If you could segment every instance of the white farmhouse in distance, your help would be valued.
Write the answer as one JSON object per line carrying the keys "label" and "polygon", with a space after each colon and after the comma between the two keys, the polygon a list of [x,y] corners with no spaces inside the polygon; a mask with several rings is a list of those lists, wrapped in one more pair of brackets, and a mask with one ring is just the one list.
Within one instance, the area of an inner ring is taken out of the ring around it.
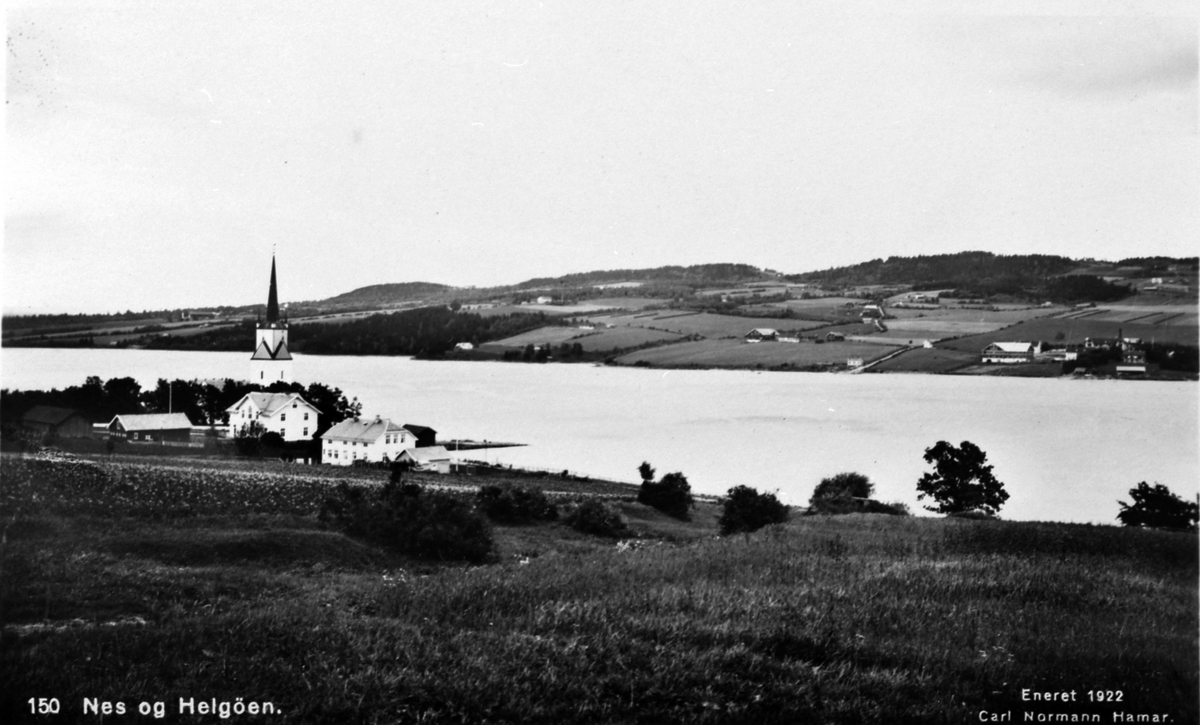
{"label": "white farmhouse in distance", "polygon": [[265,432],[277,432],[286,441],[309,440],[317,428],[320,411],[296,393],[269,393],[253,392],[247,394],[224,412],[229,413],[230,431],[234,434],[255,422],[262,426]]}
{"label": "white farmhouse in distance", "polygon": [[333,465],[350,466],[357,460],[373,462],[396,461],[402,452],[417,447],[417,438],[414,433],[388,419],[377,416],[373,419],[359,418],[345,419],[322,434],[322,462]]}

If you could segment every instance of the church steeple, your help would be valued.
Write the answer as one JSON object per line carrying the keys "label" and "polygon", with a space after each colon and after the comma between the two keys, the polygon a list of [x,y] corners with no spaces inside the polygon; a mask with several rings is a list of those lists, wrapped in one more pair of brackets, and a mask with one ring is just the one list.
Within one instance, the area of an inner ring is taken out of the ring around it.
{"label": "church steeple", "polygon": [[266,385],[275,382],[292,382],[292,357],[288,348],[288,323],[280,319],[275,258],[273,254],[272,259],[269,293],[265,320],[260,319],[256,327],[255,350],[251,359],[251,381]]}
{"label": "church steeple", "polygon": [[275,260],[273,255],[272,260],[270,282],[269,292],[267,305],[266,320],[267,324],[277,323],[279,320],[279,311],[277,287]]}

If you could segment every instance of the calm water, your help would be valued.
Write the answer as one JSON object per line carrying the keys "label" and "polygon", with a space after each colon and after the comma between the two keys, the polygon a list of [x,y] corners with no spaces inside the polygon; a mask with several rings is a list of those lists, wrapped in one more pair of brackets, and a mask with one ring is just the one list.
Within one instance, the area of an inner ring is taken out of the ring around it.
{"label": "calm water", "polygon": [[[1008,519],[1111,523],[1129,489],[1140,481],[1163,483],[1182,496],[1195,496],[1200,478],[1197,384],[901,375],[856,375],[619,369],[586,366],[414,361],[408,358],[297,356],[295,370],[300,382],[322,381],[362,401],[364,414],[435,427],[441,436],[524,442],[529,448],[489,450],[488,459],[635,481],[637,465],[646,459],[661,472],[683,471],[698,491],[718,494],[739,483],[777,492],[790,503],[805,503],[820,478],[844,471],[863,472],[875,482],[878,499],[904,502],[919,512],[914,483],[926,469],[923,450],[942,439],[957,443],[968,439],[983,448],[1011,496],[1001,514]],[[137,378],[145,388],[160,378],[247,378],[249,354],[151,351],[5,349],[0,360],[0,379],[5,388],[40,389],[82,384],[86,376]]]}

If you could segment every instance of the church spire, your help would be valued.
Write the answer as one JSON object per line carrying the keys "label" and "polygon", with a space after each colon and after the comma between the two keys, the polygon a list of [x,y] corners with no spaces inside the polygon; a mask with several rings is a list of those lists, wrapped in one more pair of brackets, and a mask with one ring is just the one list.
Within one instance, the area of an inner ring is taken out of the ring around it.
{"label": "church spire", "polygon": [[267,305],[266,320],[268,324],[279,322],[279,310],[277,289],[276,276],[275,260],[273,255],[271,270],[270,285]]}

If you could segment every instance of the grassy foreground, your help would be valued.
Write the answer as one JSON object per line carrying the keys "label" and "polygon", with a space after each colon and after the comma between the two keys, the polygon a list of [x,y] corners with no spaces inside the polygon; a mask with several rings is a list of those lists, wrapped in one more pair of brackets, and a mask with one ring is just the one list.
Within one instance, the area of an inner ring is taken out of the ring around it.
{"label": "grassy foreground", "polygon": [[[982,717],[1095,713],[1114,723],[1113,712],[1169,715],[1167,722],[1195,722],[1198,716],[1197,543],[1195,535],[1089,526],[866,516],[800,517],[750,536],[716,538],[717,507],[706,503],[686,525],[626,500],[619,507],[640,538],[621,543],[585,536],[558,524],[495,528],[502,563],[472,568],[400,559],[327,530],[275,478],[215,468],[191,484],[209,491],[189,496],[187,507],[104,505],[104,498],[137,498],[132,486],[154,487],[152,471],[122,463],[32,466],[5,457],[0,482],[7,534],[0,574],[0,722],[145,722],[137,707],[161,702],[168,722],[213,722],[198,703],[230,703],[230,719],[272,722],[980,722]],[[1023,691],[1078,693],[1074,704],[1022,702]],[[85,475],[93,489],[77,506],[59,493]],[[126,715],[85,714],[85,699],[125,705]],[[59,715],[31,715],[29,698],[57,698]],[[234,704],[271,703],[276,714],[236,714]],[[1121,702],[1091,703],[1087,691],[1120,691]],[[180,698],[195,704],[180,715]]]}

